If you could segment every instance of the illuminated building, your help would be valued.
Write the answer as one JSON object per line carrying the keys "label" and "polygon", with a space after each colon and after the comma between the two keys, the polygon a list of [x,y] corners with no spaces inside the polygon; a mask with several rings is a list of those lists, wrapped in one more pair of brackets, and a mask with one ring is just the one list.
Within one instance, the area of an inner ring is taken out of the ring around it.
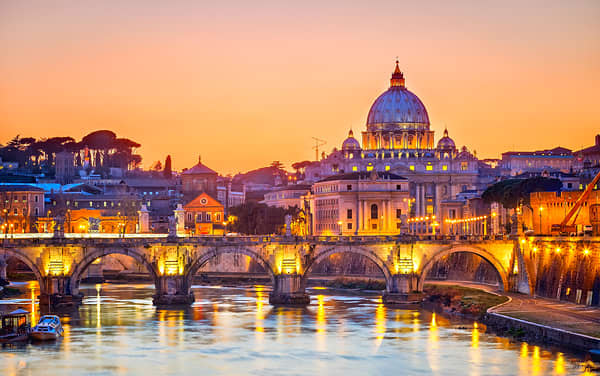
{"label": "illuminated building", "polygon": [[584,167],[589,167],[600,166],[600,134],[595,136],[595,145],[585,148],[574,153],[577,157],[578,161],[583,164]]}
{"label": "illuminated building", "polygon": [[316,182],[332,175],[374,171],[391,173],[408,178],[408,194],[415,200],[411,206],[412,216],[441,215],[441,201],[451,199],[463,191],[484,188],[489,181],[479,177],[479,171],[483,164],[465,147],[457,148],[446,129],[442,138],[434,145],[434,132],[431,128],[427,110],[419,98],[406,88],[404,76],[396,62],[389,89],[379,96],[372,105],[367,117],[366,130],[362,132],[362,147],[351,130],[340,151],[336,149],[320,161],[312,163],[305,168],[305,181]]}
{"label": "illuminated building", "polygon": [[[99,209],[94,209],[82,208],[78,209],[68,210],[64,215],[64,231],[70,233],[102,233],[131,234],[139,232],[137,228],[139,220],[138,215],[132,212],[128,215],[124,215],[124,213]],[[39,232],[43,232],[50,233],[54,231],[55,218],[51,216],[39,217],[37,224]]]}
{"label": "illuminated building", "polygon": [[43,215],[44,211],[44,194],[43,189],[29,185],[24,185],[18,184],[12,185],[0,185],[0,228],[2,234],[15,233],[32,232],[37,217]]}
{"label": "illuminated building", "polygon": [[189,231],[196,235],[223,235],[226,226],[222,223],[225,221],[224,210],[224,206],[215,199],[206,193],[202,193],[184,206],[185,228]]}
{"label": "illuminated building", "polygon": [[502,154],[502,159],[501,163],[502,167],[510,170],[511,175],[520,174],[524,172],[535,171],[540,171],[546,169],[550,169],[559,170],[563,172],[569,172],[576,164],[576,160],[570,149],[559,147],[552,149],[535,151],[531,152],[506,152]]}
{"label": "illuminated building", "polygon": [[260,202],[270,206],[286,208],[297,206],[299,209],[302,205],[302,196],[306,195],[311,190],[311,185],[297,184],[295,185],[291,185],[279,187],[269,192],[264,195],[264,200]]}
{"label": "illuminated building", "polygon": [[181,176],[182,192],[184,196],[184,200],[187,202],[196,197],[201,193],[205,192],[212,197],[217,197],[217,173],[202,163],[200,157],[198,163],[193,167],[182,172]]}
{"label": "illuminated building", "polygon": [[357,172],[332,176],[315,183],[312,187],[312,192],[305,197],[310,204],[311,219],[310,223],[313,235],[356,235],[399,234],[405,223],[409,205],[408,182],[406,178],[387,172],[372,172]]}

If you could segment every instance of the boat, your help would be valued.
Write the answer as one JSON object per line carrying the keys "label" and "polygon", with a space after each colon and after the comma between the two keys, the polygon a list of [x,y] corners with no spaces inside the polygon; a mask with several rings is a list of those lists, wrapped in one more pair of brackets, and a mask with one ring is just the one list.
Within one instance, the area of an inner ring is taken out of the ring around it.
{"label": "boat", "polygon": [[42,341],[49,340],[55,340],[63,335],[63,329],[59,317],[54,315],[46,315],[41,317],[38,323],[31,331],[30,335],[33,339]]}
{"label": "boat", "polygon": [[31,326],[30,325],[29,312],[22,309],[18,309],[14,311],[0,316],[0,344],[14,343],[27,341],[29,338]]}

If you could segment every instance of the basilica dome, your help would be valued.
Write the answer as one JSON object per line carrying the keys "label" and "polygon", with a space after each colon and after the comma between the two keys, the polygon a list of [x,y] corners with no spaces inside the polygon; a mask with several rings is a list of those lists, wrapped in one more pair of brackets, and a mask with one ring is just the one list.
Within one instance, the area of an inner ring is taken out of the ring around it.
{"label": "basilica dome", "polygon": [[378,97],[372,105],[367,118],[367,130],[372,131],[378,130],[409,129],[422,129],[429,130],[430,124],[426,108],[419,98],[405,87],[404,74],[400,71],[397,60],[395,70],[392,75],[390,88]]}
{"label": "basilica dome", "polygon": [[445,129],[444,132],[444,136],[439,140],[437,145],[437,149],[455,149],[456,147],[454,141],[449,137],[447,129]]}
{"label": "basilica dome", "polygon": [[361,148],[359,142],[354,138],[352,129],[351,131],[350,129],[348,136],[348,138],[343,142],[342,146],[342,150],[346,151],[353,150],[360,150]]}

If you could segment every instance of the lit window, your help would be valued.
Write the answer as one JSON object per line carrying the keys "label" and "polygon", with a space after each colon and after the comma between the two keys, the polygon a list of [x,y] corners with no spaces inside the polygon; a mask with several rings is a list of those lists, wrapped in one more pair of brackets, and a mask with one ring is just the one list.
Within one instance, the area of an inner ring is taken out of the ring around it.
{"label": "lit window", "polygon": [[461,170],[464,171],[468,170],[468,163],[466,162],[461,162]]}
{"label": "lit window", "polygon": [[415,171],[415,166],[414,165],[410,165],[409,168],[411,171]]}
{"label": "lit window", "polygon": [[355,171],[353,172],[358,171],[358,167],[357,166],[353,166],[352,169],[352,171]]}
{"label": "lit window", "polygon": [[426,171],[433,171],[433,166],[431,164],[427,164],[429,165],[426,165]]}
{"label": "lit window", "polygon": [[442,169],[443,171],[447,171],[448,170],[448,166],[446,165],[442,165]]}
{"label": "lit window", "polygon": [[211,213],[206,213],[206,217],[207,221],[211,222],[209,221],[211,221]]}
{"label": "lit window", "polygon": [[91,200],[89,203],[90,208],[91,207],[93,206],[93,202]]}
{"label": "lit window", "polygon": [[373,171],[373,166],[367,166],[366,170],[369,171]]}
{"label": "lit window", "polygon": [[389,171],[390,170],[390,166],[388,165],[385,166],[385,171]]}

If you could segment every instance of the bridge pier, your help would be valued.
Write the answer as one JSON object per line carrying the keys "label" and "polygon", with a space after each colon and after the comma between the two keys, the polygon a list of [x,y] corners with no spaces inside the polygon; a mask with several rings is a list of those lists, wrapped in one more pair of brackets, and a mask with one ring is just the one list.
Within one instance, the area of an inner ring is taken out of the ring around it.
{"label": "bridge pier", "polygon": [[301,275],[296,273],[291,274],[285,274],[275,275],[273,289],[269,296],[269,303],[273,305],[306,305],[310,303],[310,296],[306,293]]}
{"label": "bridge pier", "polygon": [[83,296],[82,294],[72,294],[70,283],[70,276],[44,276],[41,282],[39,300],[40,308],[45,310],[46,308],[53,309],[63,309],[76,308],[81,304]]}
{"label": "bridge pier", "polygon": [[181,275],[175,275],[171,276],[158,276],[155,282],[156,289],[156,293],[153,297],[153,303],[155,306],[174,305],[189,305],[194,302],[195,298],[185,277]]}
{"label": "bridge pier", "polygon": [[0,280],[7,280],[7,263],[4,257],[0,257]]}
{"label": "bridge pier", "polygon": [[392,275],[387,279],[386,290],[381,297],[384,304],[397,304],[418,303],[422,301],[423,295],[421,292],[417,291],[418,287],[418,276],[414,273],[409,274],[396,274]]}

